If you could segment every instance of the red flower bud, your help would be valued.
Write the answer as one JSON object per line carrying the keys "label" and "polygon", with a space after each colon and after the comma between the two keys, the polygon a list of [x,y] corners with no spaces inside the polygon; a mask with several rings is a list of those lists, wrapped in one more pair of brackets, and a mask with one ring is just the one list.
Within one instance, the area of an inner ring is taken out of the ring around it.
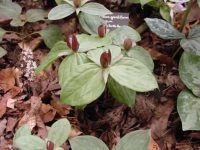
{"label": "red flower bud", "polygon": [[104,37],[106,34],[106,25],[103,24],[99,26],[98,29],[98,33],[99,37]]}
{"label": "red flower bud", "polygon": [[54,143],[50,141],[47,141],[47,142],[46,146],[47,150],[54,150]]}
{"label": "red flower bud", "polygon": [[74,5],[77,9],[81,4],[81,0],[73,0]]}
{"label": "red flower bud", "polygon": [[129,50],[132,46],[132,40],[129,38],[128,38],[124,40],[124,48],[125,50]]}
{"label": "red flower bud", "polygon": [[76,34],[73,34],[69,35],[67,39],[67,43],[68,47],[72,49],[74,52],[77,52],[79,48],[79,43],[77,39]]}
{"label": "red flower bud", "polygon": [[102,67],[105,68],[106,68],[110,65],[111,61],[111,53],[109,49],[108,51],[106,51],[101,54],[100,61]]}

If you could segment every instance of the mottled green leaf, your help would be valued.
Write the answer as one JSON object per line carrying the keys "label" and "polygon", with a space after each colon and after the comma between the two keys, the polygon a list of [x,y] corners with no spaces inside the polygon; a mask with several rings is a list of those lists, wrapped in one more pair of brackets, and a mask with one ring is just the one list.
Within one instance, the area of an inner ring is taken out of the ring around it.
{"label": "mottled green leaf", "polygon": [[85,53],[73,53],[73,54],[65,58],[60,65],[59,68],[58,74],[59,78],[59,83],[61,86],[61,87],[63,86],[66,79],[69,78],[69,75],[70,77],[74,67],[81,64],[85,63],[89,61]]}
{"label": "mottled green leaf", "polygon": [[110,36],[113,41],[113,44],[121,46],[123,45],[124,41],[126,38],[130,38],[133,42],[137,42],[141,40],[141,38],[138,32],[130,27],[128,26],[122,26],[114,30],[109,33],[108,32],[108,36]]}
{"label": "mottled green leaf", "polygon": [[36,68],[35,72],[38,73],[39,73],[46,68],[51,64],[59,57],[64,55],[68,55],[72,53],[72,50],[70,50],[65,42],[61,41],[57,43],[56,43],[49,53],[48,54],[44,59],[38,68]]}
{"label": "mottled green leaf", "polygon": [[111,65],[115,63],[115,62],[122,57],[120,57],[121,55],[121,51],[120,47],[114,45],[110,45],[108,46],[103,47],[93,50],[89,51],[87,54],[88,58],[94,62],[98,65],[101,66],[100,59],[101,54],[106,51],[109,50],[111,51]]}
{"label": "mottled green leaf", "polygon": [[189,91],[183,91],[179,94],[177,102],[177,108],[180,118],[181,118],[182,126],[183,131],[190,130],[200,130],[200,98],[195,96]]}
{"label": "mottled green leaf", "polygon": [[15,146],[15,140],[20,137],[22,136],[26,136],[31,135],[31,130],[29,126],[30,125],[24,124],[26,125],[21,126],[16,132],[13,139],[14,144]]}
{"label": "mottled green leaf", "polygon": [[7,51],[1,47],[0,48],[0,58],[7,54]]}
{"label": "mottled green leaf", "polygon": [[84,12],[85,13],[89,13],[87,14],[102,16],[102,17],[109,14],[111,14],[113,13],[101,4],[94,2],[90,2],[88,3],[87,3],[80,7],[80,11]]}
{"label": "mottled green leaf", "polygon": [[136,92],[132,90],[127,88],[124,86],[122,86],[111,77],[109,77],[108,82],[108,86],[109,90],[114,98],[120,102],[127,105],[127,106],[132,107],[135,103]]}
{"label": "mottled green leaf", "polygon": [[184,50],[193,54],[198,55],[200,56],[200,25],[197,26],[190,31],[187,37],[187,38],[181,40],[180,45],[181,43],[181,45]]}
{"label": "mottled green leaf", "polygon": [[14,19],[15,17],[20,15],[22,10],[21,6],[20,5],[16,3],[11,1],[12,0],[3,0],[1,1],[0,2],[0,16],[4,16],[10,18],[10,19]]}
{"label": "mottled green leaf", "polygon": [[25,136],[21,136],[15,140],[15,146],[21,150],[46,150],[46,143],[40,138],[36,136],[31,135],[27,135]]}
{"label": "mottled green leaf", "polygon": [[89,14],[82,12],[79,15],[79,21],[81,26],[84,30],[90,34],[95,35],[99,34],[98,33],[97,31],[99,26],[102,24],[106,24],[104,20],[99,16]]}
{"label": "mottled green leaf", "polygon": [[92,36],[84,34],[81,34],[77,35],[77,38],[80,45],[79,46],[79,50],[77,51],[82,52],[84,52],[104,46],[109,45],[112,43],[111,39],[108,37],[101,38],[97,36]]}
{"label": "mottled green leaf", "polygon": [[57,121],[52,125],[50,130],[49,131],[47,139],[54,143],[54,146],[57,147],[61,146],[68,138],[71,130],[71,126],[69,121],[68,120],[64,118],[65,119],[61,119]]}
{"label": "mottled green leaf", "polygon": [[116,146],[116,150],[148,150],[150,145],[151,135],[150,130],[136,130],[138,131],[134,131],[127,134],[122,138]]}
{"label": "mottled green leaf", "polygon": [[51,10],[48,15],[48,18],[51,20],[57,20],[62,19],[70,15],[75,12],[75,8],[69,4],[63,4],[59,5],[55,7],[52,9]]}
{"label": "mottled green leaf", "polygon": [[169,23],[168,22],[161,19],[153,18],[154,19],[150,18],[146,18],[145,20],[148,26],[151,30],[154,33],[161,38],[166,39],[181,39],[185,37],[183,33],[180,32],[174,27]]}
{"label": "mottled green leaf", "polygon": [[42,20],[44,20],[47,16],[47,12],[41,9],[29,9],[26,13],[27,21],[30,22],[36,22]]}
{"label": "mottled green leaf", "polygon": [[64,41],[64,39],[62,33],[60,29],[57,25],[49,25],[48,27],[39,32],[43,39],[45,43],[48,48],[52,48],[54,45],[55,44],[60,41]]}
{"label": "mottled green leaf", "polygon": [[97,99],[103,92],[105,88],[105,85],[102,74],[102,70],[100,67],[93,63],[87,63],[85,64],[79,65],[75,68],[70,77],[62,88],[61,91],[61,101],[67,104],[74,106],[79,106],[88,104]]}
{"label": "mottled green leaf", "polygon": [[106,146],[104,142],[97,138],[92,136],[88,136],[87,135],[83,136],[78,136],[73,138],[69,140],[72,150],[109,150],[107,146]]}
{"label": "mottled green leaf", "polygon": [[135,46],[128,51],[126,53],[128,56],[141,62],[148,67],[151,72],[153,72],[154,67],[154,63],[150,55],[147,51],[147,49],[146,51],[143,47],[137,46]]}
{"label": "mottled green leaf", "polygon": [[13,17],[12,21],[10,23],[11,26],[15,27],[24,26],[24,25],[26,22],[27,21],[22,21],[20,18],[20,16],[16,15],[17,16]]}
{"label": "mottled green leaf", "polygon": [[145,92],[153,90],[157,88],[158,88],[158,86],[155,78],[149,69],[143,64],[137,60],[134,60],[130,58],[121,58],[117,63],[110,67],[110,74],[113,79],[121,85],[138,92]]}
{"label": "mottled green leaf", "polygon": [[186,86],[191,90],[192,90],[193,94],[200,97],[200,56],[198,56],[191,54],[187,52],[184,52],[181,57],[179,64],[179,73],[180,77]]}

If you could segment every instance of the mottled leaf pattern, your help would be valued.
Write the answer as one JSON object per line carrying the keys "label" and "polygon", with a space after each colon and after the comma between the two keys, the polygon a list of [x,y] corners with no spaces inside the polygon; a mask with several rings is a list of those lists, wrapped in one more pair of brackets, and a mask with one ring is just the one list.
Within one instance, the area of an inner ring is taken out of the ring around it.
{"label": "mottled leaf pattern", "polygon": [[179,73],[180,77],[187,87],[191,90],[192,90],[193,94],[200,97],[200,56],[198,56],[191,54],[187,52],[184,52],[181,57],[179,64]]}
{"label": "mottled leaf pattern", "polygon": [[184,131],[189,130],[200,130],[200,98],[195,96],[189,91],[183,91],[179,94],[177,102],[177,109],[181,119],[182,124],[182,128]]}
{"label": "mottled leaf pattern", "polygon": [[146,18],[145,20],[147,24],[153,33],[154,33],[161,38],[166,39],[180,39],[184,38],[184,34],[183,34],[180,32],[174,27],[169,23],[166,21],[159,19],[155,18],[151,19],[153,18]]}

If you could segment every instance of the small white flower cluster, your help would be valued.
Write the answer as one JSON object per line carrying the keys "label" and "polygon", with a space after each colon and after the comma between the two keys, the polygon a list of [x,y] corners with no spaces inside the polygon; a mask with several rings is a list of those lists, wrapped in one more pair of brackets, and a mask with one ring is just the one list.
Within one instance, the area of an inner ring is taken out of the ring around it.
{"label": "small white flower cluster", "polygon": [[37,67],[37,65],[34,59],[33,53],[31,48],[24,46],[24,49],[23,47],[21,55],[22,57],[22,62],[20,67],[23,68],[24,68],[24,76],[28,78],[29,81],[33,81],[35,74],[34,72]]}

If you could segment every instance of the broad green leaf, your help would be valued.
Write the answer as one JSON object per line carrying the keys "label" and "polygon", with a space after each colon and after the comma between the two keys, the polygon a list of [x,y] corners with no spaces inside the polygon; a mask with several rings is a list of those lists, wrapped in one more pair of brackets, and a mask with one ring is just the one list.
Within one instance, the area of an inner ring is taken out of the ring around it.
{"label": "broad green leaf", "polygon": [[7,31],[1,28],[0,29],[0,42],[1,42],[3,37],[6,32]]}
{"label": "broad green leaf", "polygon": [[154,0],[140,0],[140,2],[142,6]]}
{"label": "broad green leaf", "polygon": [[79,106],[88,104],[97,99],[103,92],[105,88],[105,84],[103,80],[102,74],[102,70],[100,67],[93,63],[85,63],[87,64],[77,65],[70,77],[62,88],[61,91],[61,101],[72,106]]}
{"label": "broad green leaf", "polygon": [[15,140],[15,146],[21,150],[46,150],[46,143],[44,142],[45,141],[36,136],[31,135],[27,135],[25,136],[21,136]]}
{"label": "broad green leaf", "polygon": [[7,54],[7,51],[1,47],[0,48],[0,58]]}
{"label": "broad green leaf", "polygon": [[31,130],[29,126],[30,125],[24,124],[26,125],[21,126],[17,131],[14,136],[13,140],[14,142],[14,146],[15,144],[16,139],[22,136],[26,136],[31,135]]}
{"label": "broad green leaf", "polygon": [[57,25],[49,25],[48,27],[39,32],[43,39],[45,43],[48,48],[52,48],[54,45],[55,44],[60,41],[64,41],[64,39],[62,33],[60,29]]}
{"label": "broad green leaf", "polygon": [[72,150],[109,150],[108,148],[103,141],[95,137],[91,136],[84,135],[86,136],[78,136],[73,138],[69,140]]}
{"label": "broad green leaf", "polygon": [[57,20],[62,19],[70,15],[75,12],[75,8],[69,4],[63,4],[59,5],[55,7],[52,9],[51,10],[48,15],[48,18],[51,20]]}
{"label": "broad green leaf", "polygon": [[181,57],[179,64],[179,73],[180,77],[184,83],[195,95],[200,97],[200,56],[198,56],[191,54],[187,52],[184,52]]}
{"label": "broad green leaf", "polygon": [[101,37],[92,36],[84,34],[81,34],[77,35],[77,38],[80,45],[79,44],[79,48],[78,52],[84,52],[94,49],[104,46],[109,45],[112,43],[111,39],[109,37],[99,38]]}
{"label": "broad green leaf", "polygon": [[186,51],[196,55],[199,55],[200,57],[200,25],[197,26],[190,31],[188,36],[187,37],[187,38],[181,40],[180,45],[181,43],[182,48]]}
{"label": "broad green leaf", "polygon": [[171,21],[170,13],[170,9],[168,5],[162,5],[160,8],[160,13],[163,19],[164,19],[169,22]]}
{"label": "broad green leaf", "polygon": [[65,58],[60,65],[59,68],[58,74],[59,78],[59,83],[61,86],[61,87],[63,86],[66,79],[70,77],[74,67],[81,64],[85,63],[89,61],[85,53],[73,53],[73,54]]}
{"label": "broad green leaf", "polygon": [[90,34],[94,35],[98,35],[98,31],[97,33],[98,27],[102,24],[106,24],[104,20],[99,16],[89,14],[82,12],[79,15],[79,21],[81,26],[84,30]]}
{"label": "broad green leaf", "polygon": [[197,0],[198,5],[200,8],[200,0]]}
{"label": "broad green leaf", "polygon": [[134,131],[127,134],[122,138],[116,146],[116,150],[148,150],[150,145],[151,137],[151,135],[150,130],[136,130],[138,131]]}
{"label": "broad green leaf", "polygon": [[37,75],[37,73],[39,73],[46,68],[51,64],[59,57],[63,55],[68,55],[72,53],[71,49],[69,49],[67,45],[64,41],[59,41],[61,42],[56,43],[54,46],[43,61],[42,62],[38,68],[37,67],[35,71]]}
{"label": "broad green leaf", "polygon": [[21,6],[18,4],[9,0],[3,0],[1,1],[0,2],[0,16],[4,16],[10,18],[10,19],[14,19],[15,17],[20,15],[22,10]]}
{"label": "broad green leaf", "polygon": [[30,22],[36,22],[42,20],[44,20],[47,16],[47,12],[41,9],[29,9],[26,13],[27,21]]}
{"label": "broad green leaf", "polygon": [[127,105],[127,106],[132,107],[135,103],[136,92],[123,86],[122,86],[111,77],[109,77],[108,82],[108,86],[109,90],[114,98],[120,102]]}
{"label": "broad green leaf", "polygon": [[112,51],[111,52],[111,65],[115,63],[115,62],[122,57],[120,57],[121,55],[121,48],[117,46],[113,45],[109,45],[104,47],[103,47],[93,50],[89,51],[87,54],[88,58],[94,62],[98,65],[101,66],[100,59],[102,53],[108,50]]}
{"label": "broad green leaf", "polygon": [[106,8],[101,4],[94,2],[91,2],[87,3],[80,7],[80,11],[85,12],[83,13],[87,13],[93,15],[102,16],[102,17],[109,14],[112,14],[112,12]]}
{"label": "broad green leaf", "polygon": [[147,51],[147,49],[146,51],[143,47],[137,46],[135,46],[128,51],[126,53],[128,56],[141,62],[148,67],[151,72],[153,72],[154,66],[153,60],[152,59],[150,55]]}
{"label": "broad green leaf", "polygon": [[69,4],[74,7],[74,5],[73,0],[62,0],[68,3]]}
{"label": "broad green leaf", "polygon": [[26,22],[27,21],[22,21],[20,18],[20,16],[16,15],[17,16],[13,17],[12,21],[10,23],[11,26],[15,27],[24,26],[24,25]]}
{"label": "broad green leaf", "polygon": [[55,150],[65,150],[61,147],[57,147],[55,148],[53,149]]}
{"label": "broad green leaf", "polygon": [[49,131],[47,139],[54,143],[54,146],[57,147],[61,146],[68,138],[71,130],[71,126],[69,121],[68,120],[64,118],[65,119],[61,119],[57,121],[52,125],[50,130]]}
{"label": "broad green leaf", "polygon": [[113,44],[121,46],[123,45],[124,41],[126,38],[130,38],[133,42],[137,42],[141,40],[141,38],[138,32],[130,27],[128,26],[122,26],[114,30],[109,33],[108,32],[108,36],[110,36],[113,41]]}
{"label": "broad green leaf", "polygon": [[161,38],[166,39],[181,39],[185,37],[183,33],[180,32],[174,27],[169,23],[168,22],[161,19],[153,18],[154,19],[150,18],[146,18],[145,20],[148,26],[151,30],[154,33]]}
{"label": "broad green leaf", "polygon": [[134,60],[130,58],[126,58],[124,57],[115,64],[114,65],[110,67],[110,74],[113,79],[121,85],[138,92],[145,92],[153,90],[157,88],[158,88],[158,86],[155,78],[149,69],[143,64],[137,60]]}
{"label": "broad green leaf", "polygon": [[183,131],[190,130],[200,130],[200,98],[195,96],[189,91],[183,91],[179,94],[177,102],[177,108],[180,118],[181,118],[182,126]]}
{"label": "broad green leaf", "polygon": [[140,3],[140,0],[128,0],[128,2],[133,3],[137,3],[135,4]]}

